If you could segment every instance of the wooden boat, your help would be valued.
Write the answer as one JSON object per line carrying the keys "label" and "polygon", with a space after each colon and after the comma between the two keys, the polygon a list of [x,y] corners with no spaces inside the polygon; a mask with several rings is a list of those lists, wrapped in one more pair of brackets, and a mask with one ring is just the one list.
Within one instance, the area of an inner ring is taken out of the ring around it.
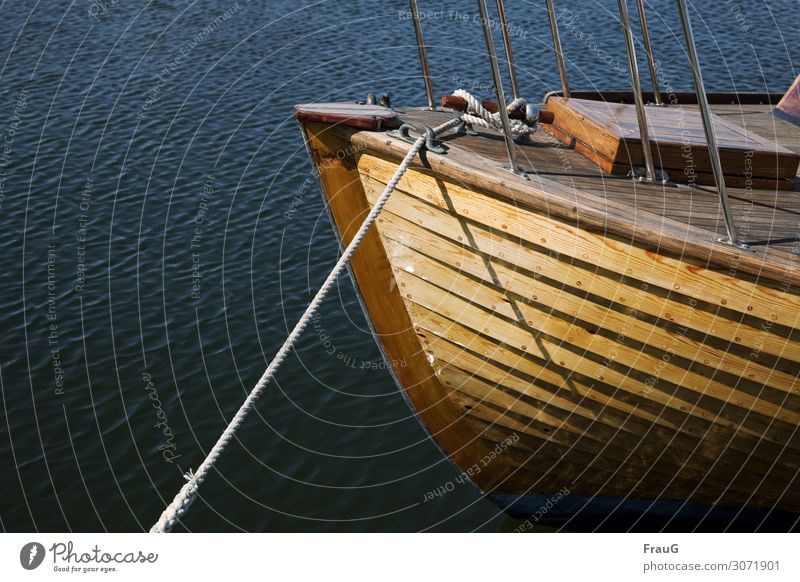
{"label": "wooden boat", "polygon": [[[484,128],[475,136],[450,131],[439,138],[447,153],[422,152],[402,179],[351,262],[351,271],[377,339],[399,385],[424,426],[456,466],[512,516],[574,530],[792,530],[800,516],[800,292],[800,219],[797,171],[800,149],[800,127],[772,112],[781,95],[661,94],[666,107],[646,106],[656,167],[667,169],[671,182],[633,180],[624,172],[641,165],[642,142],[638,139],[633,92],[552,94],[546,101],[555,123],[512,148],[527,178],[505,171],[507,142],[501,132]],[[296,109],[338,236],[347,244],[409,150],[409,144],[385,131],[401,123],[433,127],[456,115],[442,108],[389,108],[368,104],[315,104]],[[715,189],[709,149],[702,134],[700,98],[710,103],[739,244],[727,244],[725,214]],[[676,132],[675,116],[681,116],[689,136]]]}

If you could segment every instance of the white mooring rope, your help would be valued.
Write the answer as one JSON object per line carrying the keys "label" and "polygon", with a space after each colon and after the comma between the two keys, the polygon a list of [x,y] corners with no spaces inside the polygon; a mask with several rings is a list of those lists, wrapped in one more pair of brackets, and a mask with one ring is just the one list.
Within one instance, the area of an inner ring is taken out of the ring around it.
{"label": "white mooring rope", "polygon": [[[453,94],[464,99],[468,102],[468,113],[462,114],[462,120],[467,123],[484,127],[497,129],[503,132],[503,126],[499,112],[492,113],[485,109],[479,99],[463,89],[458,89]],[[524,98],[517,98],[507,105],[508,114],[524,108],[525,114],[525,120],[509,119],[510,128],[513,134],[529,136],[536,131],[536,110]]]}
{"label": "white mooring rope", "polygon": [[[197,496],[199,487],[247,415],[290,351],[353,254],[364,238],[401,178],[426,141],[424,134],[415,141],[365,220],[292,331],[252,390],[199,467],[196,472],[189,471],[183,476],[188,480],[165,509],[156,523],[150,529],[150,533],[166,533],[171,531],[173,527],[187,511]],[[461,119],[455,118],[433,129],[434,134],[438,134],[461,123]]]}

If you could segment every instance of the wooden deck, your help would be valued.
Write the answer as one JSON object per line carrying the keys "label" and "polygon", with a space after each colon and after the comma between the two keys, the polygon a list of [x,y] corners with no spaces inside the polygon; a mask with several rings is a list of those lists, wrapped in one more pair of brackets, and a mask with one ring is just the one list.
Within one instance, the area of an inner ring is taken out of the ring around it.
{"label": "wooden deck", "polygon": [[[627,176],[633,168],[643,169],[645,158],[638,127],[636,107],[631,104],[589,99],[572,98],[567,101],[557,95],[548,99],[546,107],[555,117],[555,122],[542,128],[557,137],[562,143],[573,147],[611,174]],[[800,155],[756,133],[732,122],[725,116],[712,114],[721,165],[728,186],[792,190],[800,161]],[[700,112],[693,107],[647,106],[646,110],[650,146],[655,166],[667,172],[671,181],[685,184],[716,185]]]}
{"label": "wooden deck", "polygon": [[[530,144],[516,146],[519,161],[529,174],[529,180],[522,180],[506,172],[507,158],[502,137],[490,130],[482,130],[478,137],[446,135],[441,139],[450,148],[446,155],[428,155],[423,165],[474,186],[505,191],[509,198],[570,220],[578,219],[588,226],[608,231],[706,262],[800,285],[800,206],[798,202],[800,179],[796,179],[793,190],[733,187],[728,188],[740,238],[751,246],[750,250],[742,251],[714,241],[726,233],[717,192],[713,186],[690,186],[678,184],[644,184],[623,176],[610,175],[575,149],[563,145],[551,135],[543,131],[537,132]],[[794,152],[800,153],[800,128],[773,115],[771,105],[711,105],[714,113],[730,122]],[[407,143],[387,138],[384,133],[360,132],[352,137],[354,143],[399,158],[407,151]],[[401,112],[400,119],[416,126],[425,125],[434,126],[451,117],[451,113],[409,109]],[[696,105],[682,105],[687,109],[696,110]]]}

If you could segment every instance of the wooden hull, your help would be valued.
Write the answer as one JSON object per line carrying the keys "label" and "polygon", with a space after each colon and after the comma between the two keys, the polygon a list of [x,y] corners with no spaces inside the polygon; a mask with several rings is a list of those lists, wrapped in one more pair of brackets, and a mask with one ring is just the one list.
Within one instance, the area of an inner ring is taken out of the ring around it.
{"label": "wooden hull", "polygon": [[[400,362],[393,372],[424,425],[451,460],[510,515],[573,529],[690,529],[695,528],[792,529],[800,510],[798,423],[800,419],[800,298],[790,284],[713,266],[553,215],[418,166],[407,172],[351,264],[365,308],[389,362]],[[310,121],[303,126],[338,233],[348,242],[396,169],[396,158],[350,145],[346,133]]]}

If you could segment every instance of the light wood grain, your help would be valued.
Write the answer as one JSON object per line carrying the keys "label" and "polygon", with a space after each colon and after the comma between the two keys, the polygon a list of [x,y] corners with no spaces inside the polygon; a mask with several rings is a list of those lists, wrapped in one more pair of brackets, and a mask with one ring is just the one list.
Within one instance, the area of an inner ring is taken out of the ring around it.
{"label": "light wood grain", "polygon": [[[475,218],[490,229],[511,235],[579,260],[601,266],[619,274],[646,281],[667,290],[674,291],[714,305],[718,305],[793,328],[800,324],[800,296],[703,267],[685,259],[677,258],[641,247],[605,234],[594,232],[501,200],[493,200],[491,204],[486,204],[486,196],[449,181],[445,183],[424,173],[411,171],[398,184],[401,191],[410,193],[425,203],[449,210],[452,214],[466,219]],[[393,164],[369,155],[362,155],[359,163],[360,171],[380,182],[386,182],[391,177]],[[423,212],[425,206],[417,206]]]}

